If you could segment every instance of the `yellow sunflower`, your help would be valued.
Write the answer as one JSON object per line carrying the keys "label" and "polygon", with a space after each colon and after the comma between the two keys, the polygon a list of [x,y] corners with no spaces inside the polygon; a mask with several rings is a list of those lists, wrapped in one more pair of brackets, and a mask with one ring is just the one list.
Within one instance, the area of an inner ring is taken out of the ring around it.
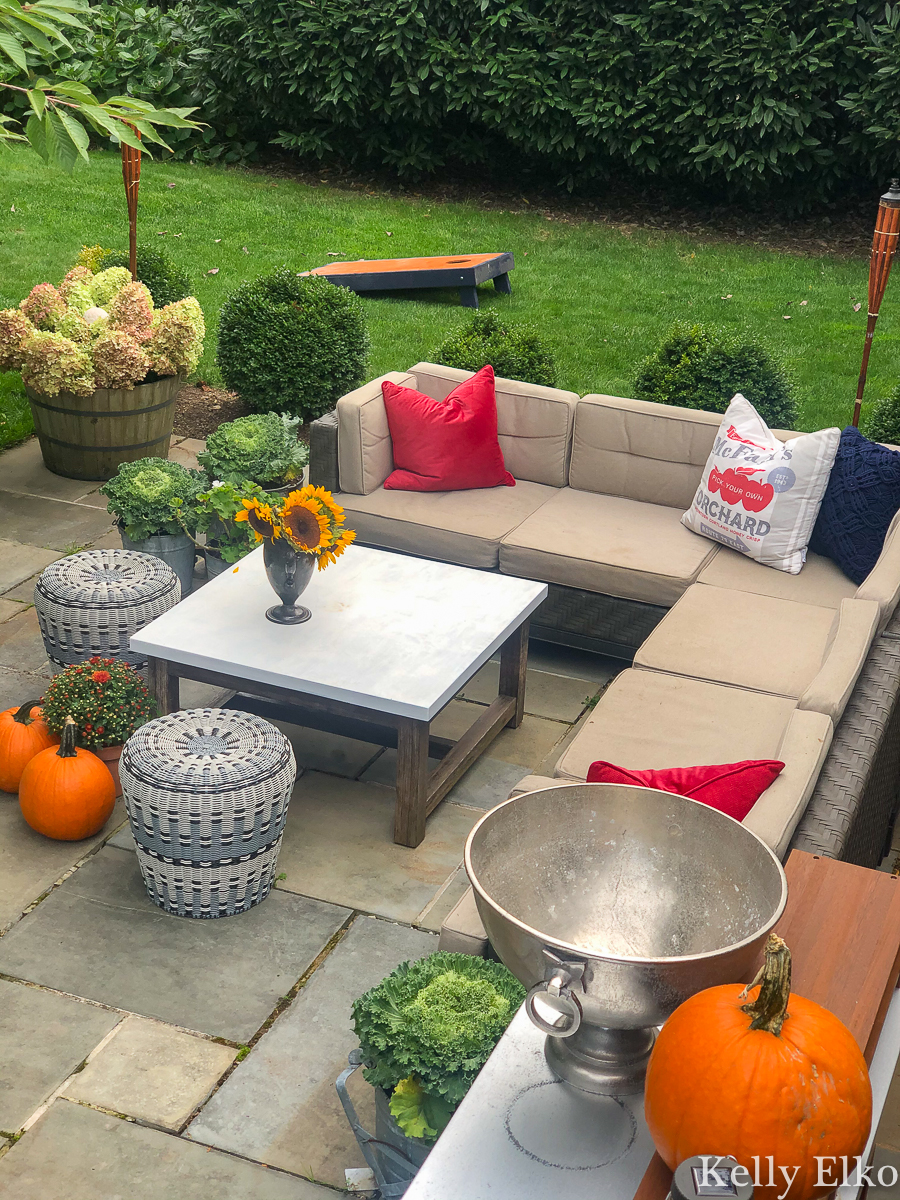
{"label": "yellow sunflower", "polygon": [[302,489],[301,494],[318,500],[323,507],[332,515],[335,523],[342,523],[345,515],[344,509],[335,502],[331,493],[322,487],[316,487],[308,485]]}
{"label": "yellow sunflower", "polygon": [[321,507],[317,500],[303,495],[302,490],[291,493],[286,499],[281,514],[281,518],[289,539],[294,546],[306,552],[315,553],[319,551],[331,541],[328,518],[321,512]]}
{"label": "yellow sunflower", "polygon": [[355,539],[356,535],[354,530],[342,529],[331,543],[319,551],[317,566],[319,570],[323,570],[327,565],[334,562]]}
{"label": "yellow sunflower", "polygon": [[273,540],[281,535],[281,529],[276,514],[268,503],[263,503],[254,498],[246,498],[241,501],[245,508],[234,516],[235,523],[248,521],[258,541],[266,538]]}

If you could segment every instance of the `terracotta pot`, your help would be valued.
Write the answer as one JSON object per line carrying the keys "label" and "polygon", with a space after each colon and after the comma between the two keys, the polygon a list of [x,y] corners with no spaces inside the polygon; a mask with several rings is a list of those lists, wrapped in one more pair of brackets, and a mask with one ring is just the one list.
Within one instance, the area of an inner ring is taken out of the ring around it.
{"label": "terracotta pot", "polygon": [[112,775],[116,790],[116,798],[120,797],[122,793],[121,783],[119,777],[119,759],[123,748],[123,744],[96,749],[92,752],[104,762]]}

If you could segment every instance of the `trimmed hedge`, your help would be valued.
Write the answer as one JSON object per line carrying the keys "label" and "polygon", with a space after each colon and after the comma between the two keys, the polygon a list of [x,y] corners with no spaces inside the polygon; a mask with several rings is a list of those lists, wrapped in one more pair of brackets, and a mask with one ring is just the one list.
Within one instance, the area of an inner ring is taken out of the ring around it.
{"label": "trimmed hedge", "polygon": [[900,122],[895,99],[900,66],[900,9],[872,0],[691,0],[683,4],[633,0],[385,0],[376,6],[363,0],[192,0],[190,21],[204,67],[205,108],[234,121],[246,135],[316,156],[336,155],[385,165],[402,173],[434,172],[447,163],[505,161],[537,168],[569,183],[602,179],[623,171],[712,187],[729,196],[791,187],[808,195],[824,196],[855,174],[886,183]]}
{"label": "trimmed hedge", "polygon": [[227,388],[237,392],[248,408],[257,412],[283,411],[309,422],[333,408],[339,397],[363,382],[369,343],[362,302],[356,294],[319,276],[300,277],[286,266],[242,285],[229,295],[220,311],[217,361]]}
{"label": "trimmed hedge", "polygon": [[536,328],[529,324],[505,324],[494,310],[484,309],[475,314],[471,321],[446,339],[435,353],[435,362],[463,370],[476,371],[488,364],[492,365],[495,376],[553,387],[557,383],[556,361]]}

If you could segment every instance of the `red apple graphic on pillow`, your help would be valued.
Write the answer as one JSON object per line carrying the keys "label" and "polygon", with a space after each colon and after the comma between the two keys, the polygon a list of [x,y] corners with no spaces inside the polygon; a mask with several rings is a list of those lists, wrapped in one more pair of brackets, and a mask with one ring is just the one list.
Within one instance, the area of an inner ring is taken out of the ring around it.
{"label": "red apple graphic on pillow", "polygon": [[718,492],[726,503],[733,505],[739,504],[750,512],[759,512],[768,507],[774,497],[774,489],[771,484],[753,480],[749,476],[763,468],[731,468],[721,471],[714,467],[710,473],[709,484],[709,491],[713,493]]}

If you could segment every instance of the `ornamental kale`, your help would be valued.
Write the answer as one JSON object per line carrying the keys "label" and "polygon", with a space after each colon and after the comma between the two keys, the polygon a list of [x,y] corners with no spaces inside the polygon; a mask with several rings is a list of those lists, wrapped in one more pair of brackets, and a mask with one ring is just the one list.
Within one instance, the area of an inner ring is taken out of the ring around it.
{"label": "ornamental kale", "polygon": [[205,451],[198,455],[198,461],[214,479],[237,485],[247,482],[276,486],[299,478],[308,460],[308,447],[297,439],[296,429],[299,424],[299,418],[271,413],[246,416],[222,425],[208,438]]}
{"label": "ornamental kale", "polygon": [[130,539],[137,542],[156,535],[180,535],[187,529],[197,530],[197,497],[206,487],[206,480],[202,473],[160,458],[149,457],[121,465],[117,474],[99,490],[108,498],[108,510],[116,517]]}
{"label": "ornamental kale", "polygon": [[403,963],[380,984],[355,1001],[352,1021],[362,1049],[366,1080],[392,1093],[391,1112],[407,1135],[434,1139],[441,1132],[496,1045],[524,997],[526,991],[503,965],[467,955],[439,952],[414,963]]}

